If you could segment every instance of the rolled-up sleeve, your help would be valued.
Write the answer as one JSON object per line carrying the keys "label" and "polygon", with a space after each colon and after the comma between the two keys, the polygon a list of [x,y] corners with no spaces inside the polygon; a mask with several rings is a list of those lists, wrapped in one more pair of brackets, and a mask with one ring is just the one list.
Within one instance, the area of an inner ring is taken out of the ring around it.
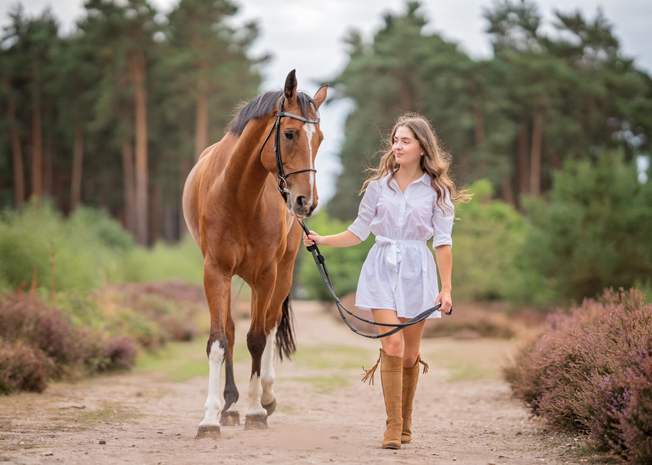
{"label": "rolled-up sleeve", "polygon": [[451,200],[449,190],[445,188],[445,196],[442,200],[442,207],[439,206],[435,199],[433,211],[433,222],[434,234],[432,246],[434,250],[437,246],[448,245],[452,247],[452,231],[454,219],[454,206]]}
{"label": "rolled-up sleeve", "polygon": [[367,239],[370,233],[370,225],[375,215],[379,192],[378,180],[372,180],[369,184],[361,201],[356,220],[347,229],[363,241]]}

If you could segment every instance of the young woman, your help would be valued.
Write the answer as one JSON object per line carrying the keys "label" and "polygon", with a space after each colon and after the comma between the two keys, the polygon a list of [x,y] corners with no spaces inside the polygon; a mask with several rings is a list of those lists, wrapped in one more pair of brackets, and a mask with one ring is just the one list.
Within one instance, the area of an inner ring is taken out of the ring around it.
{"label": "young woman", "polygon": [[[346,247],[359,244],[373,232],[376,242],[370,251],[361,271],[356,296],[356,308],[371,309],[375,321],[383,323],[403,323],[441,302],[441,310],[433,313],[430,318],[441,318],[441,311],[449,313],[452,307],[451,291],[452,245],[451,235],[454,218],[454,203],[470,201],[471,196],[464,191],[458,191],[448,172],[451,158],[440,146],[428,120],[417,114],[406,114],[397,120],[378,168],[371,170],[373,174],[363,185],[364,196],[360,205],[357,219],[347,230],[339,234],[323,237],[311,230],[309,236],[304,235],[304,245]],[[411,441],[411,413],[419,372],[420,354],[420,343],[425,322],[420,322],[381,340],[382,347],[380,351],[381,380],[388,419],[382,444],[382,448],[397,449]],[[437,268],[431,252],[427,248],[426,243],[431,237],[442,282],[441,291],[438,291]],[[373,378],[378,362],[363,379]],[[378,326],[379,333],[385,333],[393,328]]]}

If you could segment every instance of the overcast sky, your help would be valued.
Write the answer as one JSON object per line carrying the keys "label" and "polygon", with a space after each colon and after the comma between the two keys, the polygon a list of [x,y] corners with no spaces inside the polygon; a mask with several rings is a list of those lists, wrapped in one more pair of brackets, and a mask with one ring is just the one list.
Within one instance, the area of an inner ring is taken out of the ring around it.
{"label": "overcast sky", "polygon": [[[288,72],[296,68],[300,89],[312,94],[317,90],[317,82],[326,82],[345,66],[347,55],[342,40],[349,29],[358,29],[368,40],[381,25],[383,13],[404,11],[404,0],[232,0],[241,6],[235,23],[256,20],[262,33],[252,49],[253,54],[271,53],[273,59],[265,69],[265,79],[262,90],[280,89]],[[565,12],[579,9],[585,16],[592,19],[600,6],[614,27],[615,34],[621,41],[625,54],[636,59],[639,67],[652,71],[652,0],[537,0],[541,12],[549,21],[555,8]],[[463,50],[473,57],[488,57],[492,53],[485,31],[487,25],[482,15],[483,9],[492,5],[492,0],[422,0],[423,10],[430,22],[426,30],[440,32],[446,39],[458,42]],[[322,205],[334,192],[334,181],[340,168],[337,152],[342,141],[344,119],[350,107],[345,101],[332,105],[324,105],[321,110],[322,124],[325,139],[319,151],[316,164],[318,188]],[[40,13],[46,6],[50,6],[64,28],[69,30],[82,12],[83,0],[22,0],[28,14]],[[0,0],[0,24],[6,25],[8,8],[18,2],[11,0]],[[167,12],[177,0],[150,0],[161,9]]]}

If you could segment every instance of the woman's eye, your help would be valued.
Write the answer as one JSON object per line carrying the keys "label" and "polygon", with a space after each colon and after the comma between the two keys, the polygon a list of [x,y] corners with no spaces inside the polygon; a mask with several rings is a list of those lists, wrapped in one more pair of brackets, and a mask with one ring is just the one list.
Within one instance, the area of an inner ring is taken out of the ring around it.
{"label": "woman's eye", "polygon": [[294,138],[294,134],[292,132],[288,131],[284,133],[286,139],[289,140],[293,140]]}

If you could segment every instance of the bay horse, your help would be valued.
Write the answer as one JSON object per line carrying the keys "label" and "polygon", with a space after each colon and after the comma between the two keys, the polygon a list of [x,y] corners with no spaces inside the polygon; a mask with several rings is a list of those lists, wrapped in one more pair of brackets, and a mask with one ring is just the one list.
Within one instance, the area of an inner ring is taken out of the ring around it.
{"label": "bay horse", "polygon": [[[251,323],[247,336],[247,344],[252,360],[250,381],[248,390],[249,406],[245,416],[245,429],[267,428],[267,418],[275,409],[276,401],[272,387],[275,379],[273,360],[277,350],[280,358],[288,357],[296,350],[289,298],[295,259],[301,244],[302,232],[294,217],[309,217],[317,206],[318,196],[315,180],[314,160],[323,136],[319,126],[318,109],[327,97],[327,86],[322,86],[313,97],[298,91],[295,70],[287,75],[284,90],[263,93],[245,105],[227,127],[226,136],[203,152],[188,176],[183,191],[183,210],[187,227],[204,256],[204,287],[210,313],[210,333],[207,344],[209,371],[208,397],[204,407],[205,415],[198,428],[197,438],[219,438],[221,426],[240,425],[236,403],[239,397],[233,374],[234,322],[230,309],[232,276],[237,274],[252,288]],[[223,361],[226,361],[225,404],[221,410],[219,392],[219,374]],[[265,144],[275,131],[274,144]],[[277,160],[275,149],[282,155]]]}

